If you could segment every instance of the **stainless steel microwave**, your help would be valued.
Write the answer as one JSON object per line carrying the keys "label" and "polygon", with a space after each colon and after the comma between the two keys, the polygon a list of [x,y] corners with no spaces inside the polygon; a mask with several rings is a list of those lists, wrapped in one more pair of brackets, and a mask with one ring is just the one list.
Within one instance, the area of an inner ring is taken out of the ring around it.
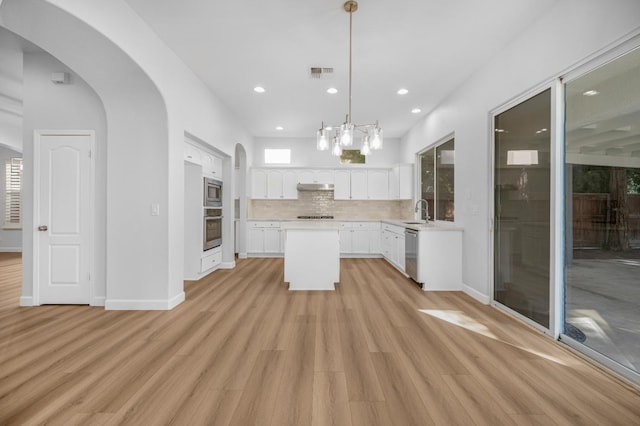
{"label": "stainless steel microwave", "polygon": [[218,180],[204,177],[204,201],[203,203],[205,207],[218,207],[222,206],[222,182]]}

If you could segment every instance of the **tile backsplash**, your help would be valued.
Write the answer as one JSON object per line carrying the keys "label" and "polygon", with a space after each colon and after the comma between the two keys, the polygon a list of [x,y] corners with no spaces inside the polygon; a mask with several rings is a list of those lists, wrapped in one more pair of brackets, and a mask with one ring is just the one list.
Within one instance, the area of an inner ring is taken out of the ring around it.
{"label": "tile backsplash", "polygon": [[338,219],[388,219],[409,220],[413,219],[413,200],[380,200],[376,201],[364,200],[334,200],[334,191],[306,191],[298,193],[298,200],[274,200],[250,199],[248,203],[248,219],[294,219],[300,215],[315,215],[320,216],[331,215]]}

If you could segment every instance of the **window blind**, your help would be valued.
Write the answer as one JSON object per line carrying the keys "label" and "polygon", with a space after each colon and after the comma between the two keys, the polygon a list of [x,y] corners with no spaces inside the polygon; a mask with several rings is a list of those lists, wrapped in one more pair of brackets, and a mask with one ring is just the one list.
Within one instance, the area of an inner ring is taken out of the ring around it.
{"label": "window blind", "polygon": [[4,221],[4,228],[21,228],[22,190],[22,173],[23,165],[22,158],[12,158],[5,161],[5,198]]}

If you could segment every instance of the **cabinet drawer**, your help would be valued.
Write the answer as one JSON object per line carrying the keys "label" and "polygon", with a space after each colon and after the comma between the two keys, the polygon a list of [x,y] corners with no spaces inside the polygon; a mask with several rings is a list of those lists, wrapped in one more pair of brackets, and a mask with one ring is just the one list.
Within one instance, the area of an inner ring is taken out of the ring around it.
{"label": "cabinet drawer", "polygon": [[248,227],[251,228],[280,228],[280,222],[248,222]]}
{"label": "cabinet drawer", "polygon": [[399,226],[388,224],[382,224],[382,230],[385,231],[392,232],[392,233],[400,235],[400,234],[404,235],[404,228]]}
{"label": "cabinet drawer", "polygon": [[201,265],[200,272],[204,272],[220,264],[222,260],[222,253],[223,252],[219,251],[214,253],[203,256],[201,260]]}

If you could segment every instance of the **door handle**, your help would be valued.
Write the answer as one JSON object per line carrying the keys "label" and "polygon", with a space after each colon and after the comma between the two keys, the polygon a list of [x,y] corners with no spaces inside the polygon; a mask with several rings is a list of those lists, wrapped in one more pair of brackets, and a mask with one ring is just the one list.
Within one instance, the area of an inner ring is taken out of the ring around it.
{"label": "door handle", "polygon": [[41,231],[47,231],[48,229],[49,228],[45,225],[42,225],[38,227],[38,230]]}

